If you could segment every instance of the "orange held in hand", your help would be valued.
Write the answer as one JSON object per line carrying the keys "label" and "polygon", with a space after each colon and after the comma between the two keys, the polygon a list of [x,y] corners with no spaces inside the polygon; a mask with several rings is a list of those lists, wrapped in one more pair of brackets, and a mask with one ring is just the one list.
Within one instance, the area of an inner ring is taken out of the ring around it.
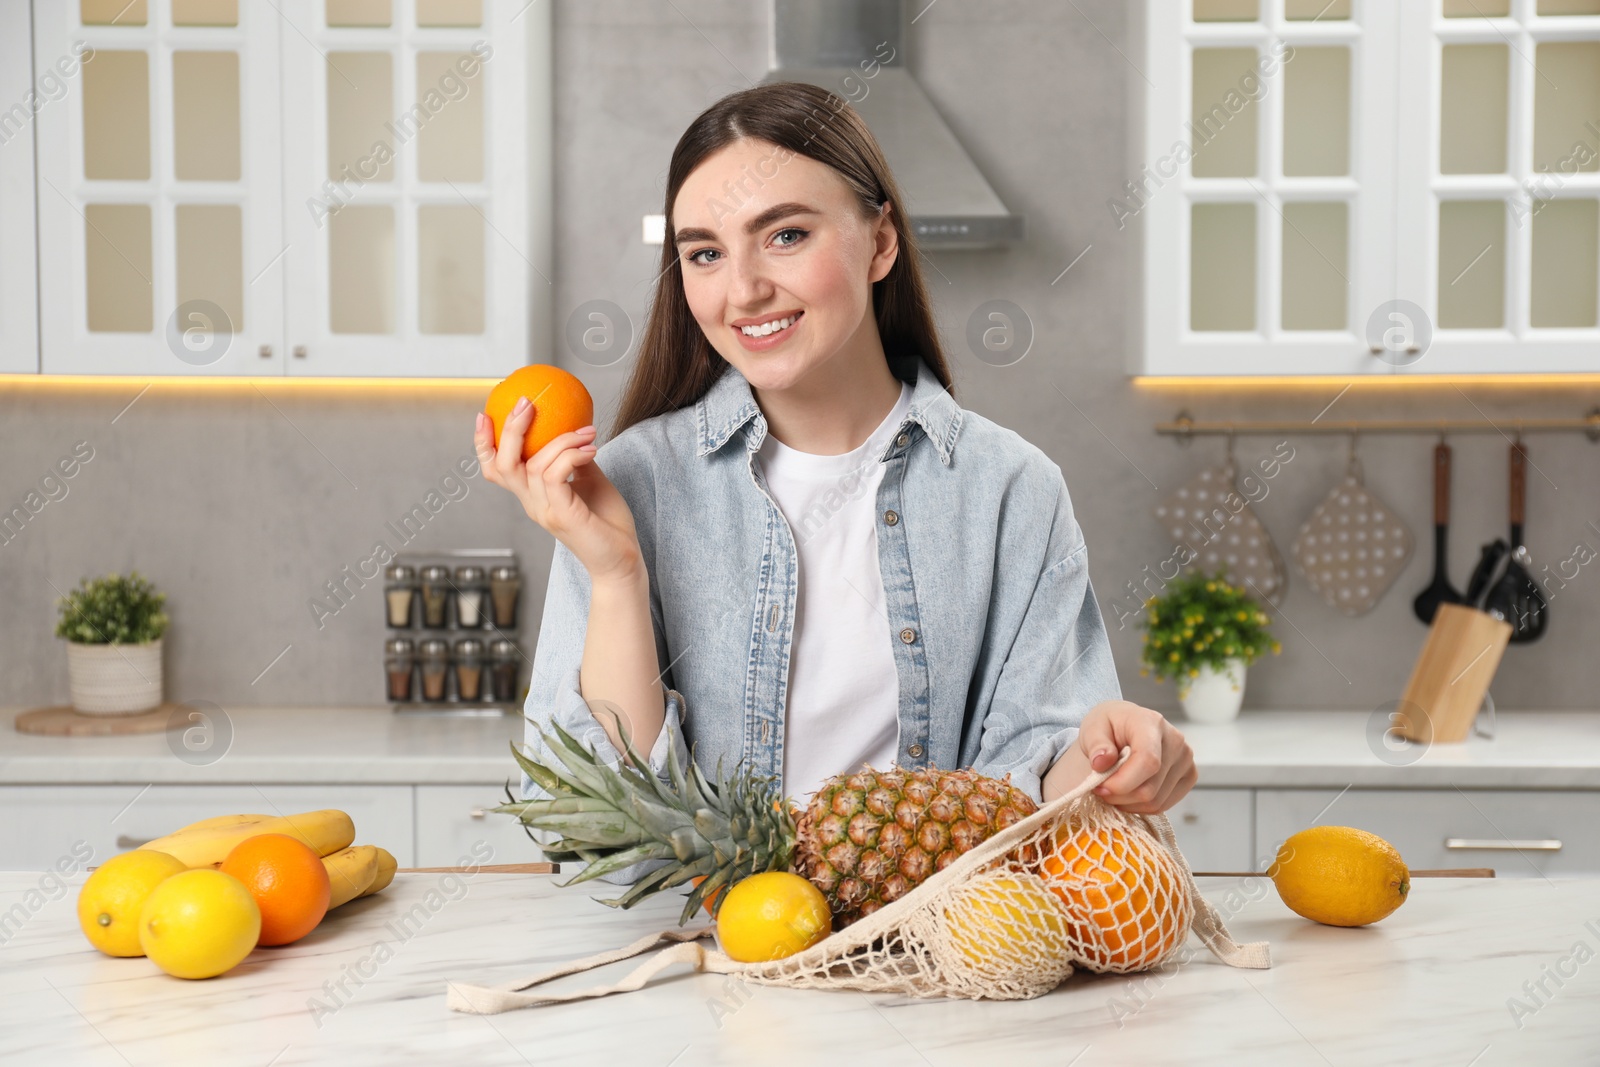
{"label": "orange held in hand", "polygon": [[331,897],[331,884],[325,863],[313,849],[286,834],[269,833],[253,836],[239,843],[222,862],[220,870],[241,880],[255,900],[261,913],[260,946],[284,945],[296,941],[316,928],[328,910]]}
{"label": "orange held in hand", "polygon": [[523,441],[522,458],[524,462],[530,459],[546,444],[561,434],[575,431],[593,423],[593,401],[580,379],[564,370],[550,365],[534,364],[519,368],[497,385],[489,396],[484,410],[494,427],[494,444],[498,447],[503,428],[519,398],[526,396],[535,410]]}

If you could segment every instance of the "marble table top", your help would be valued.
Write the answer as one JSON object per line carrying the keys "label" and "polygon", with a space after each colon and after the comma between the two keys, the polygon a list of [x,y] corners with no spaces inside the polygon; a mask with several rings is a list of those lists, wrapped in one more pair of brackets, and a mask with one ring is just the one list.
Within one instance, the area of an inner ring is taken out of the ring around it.
{"label": "marble table top", "polygon": [[[167,977],[145,959],[110,959],[91,949],[77,928],[73,907],[81,871],[64,887],[36,873],[0,873],[0,1063],[125,1065],[472,1064],[622,1063],[647,1067],[700,1064],[899,1064],[1212,1065],[1445,1064],[1463,1066],[1600,1063],[1600,880],[1417,880],[1407,904],[1380,924],[1356,930],[1318,926],[1289,913],[1264,879],[1203,879],[1202,890],[1221,909],[1236,940],[1271,942],[1271,970],[1224,967],[1191,938],[1192,959],[1182,966],[1133,978],[1077,974],[1047,996],[1025,1002],[973,1002],[773,988],[672,968],[638,992],[483,1017],[447,1009],[446,982],[503,983],[674,925],[681,900],[670,893],[623,913],[592,902],[610,888],[559,887],[560,876],[401,874],[387,891],[336,910],[314,933],[294,945],[258,950],[226,976],[195,983]],[[635,960],[552,982],[551,989],[577,989],[616,980]]]}
{"label": "marble table top", "polygon": [[[10,725],[19,708],[0,709],[0,784],[146,783],[500,783],[513,767],[507,741],[524,737],[521,715],[461,716],[391,711],[386,707],[238,707],[214,710],[228,729],[227,753],[216,759],[184,760],[172,751],[176,732],[113,737],[49,737],[19,734]],[[1318,787],[1600,789],[1600,711],[1500,711],[1493,740],[1475,736],[1457,744],[1395,750],[1387,746],[1381,729],[1388,720],[1379,711],[1247,710],[1233,723],[1203,726],[1174,717],[1194,750],[1202,787]]]}

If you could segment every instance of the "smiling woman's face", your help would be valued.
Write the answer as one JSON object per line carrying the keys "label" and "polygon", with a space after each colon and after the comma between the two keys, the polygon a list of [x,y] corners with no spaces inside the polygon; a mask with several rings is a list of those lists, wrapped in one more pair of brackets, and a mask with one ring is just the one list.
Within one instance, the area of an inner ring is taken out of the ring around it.
{"label": "smiling woman's face", "polygon": [[[826,165],[765,142],[742,138],[706,158],[682,184],[674,204],[674,225],[687,305],[715,349],[757,389],[784,390],[858,341],[872,323],[871,284],[888,274],[897,254],[896,235],[886,215],[864,219],[858,199],[842,178]],[[749,336],[742,327],[792,320],[791,325],[763,336]]]}

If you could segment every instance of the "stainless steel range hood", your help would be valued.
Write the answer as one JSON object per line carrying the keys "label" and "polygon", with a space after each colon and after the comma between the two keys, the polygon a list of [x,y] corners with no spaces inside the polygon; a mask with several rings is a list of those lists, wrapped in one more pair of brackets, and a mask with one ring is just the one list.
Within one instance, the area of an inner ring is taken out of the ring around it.
{"label": "stainless steel range hood", "polygon": [[904,0],[770,0],[770,70],[762,82],[801,81],[823,86],[851,103],[877,138],[900,186],[917,239],[923,247],[934,249],[995,248],[1023,240],[1023,217],[1009,212],[906,67]]}

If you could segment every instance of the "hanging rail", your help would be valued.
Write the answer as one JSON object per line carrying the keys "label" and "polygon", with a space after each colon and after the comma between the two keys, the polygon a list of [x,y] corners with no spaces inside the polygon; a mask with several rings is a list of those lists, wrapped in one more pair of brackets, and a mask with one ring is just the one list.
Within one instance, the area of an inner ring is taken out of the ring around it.
{"label": "hanging rail", "polygon": [[1279,434],[1367,435],[1372,434],[1439,434],[1497,433],[1508,436],[1529,433],[1562,432],[1582,432],[1592,442],[1600,443],[1600,407],[1579,418],[1525,418],[1501,420],[1409,419],[1337,421],[1198,421],[1184,410],[1171,422],[1155,424],[1157,434],[1179,437]]}

